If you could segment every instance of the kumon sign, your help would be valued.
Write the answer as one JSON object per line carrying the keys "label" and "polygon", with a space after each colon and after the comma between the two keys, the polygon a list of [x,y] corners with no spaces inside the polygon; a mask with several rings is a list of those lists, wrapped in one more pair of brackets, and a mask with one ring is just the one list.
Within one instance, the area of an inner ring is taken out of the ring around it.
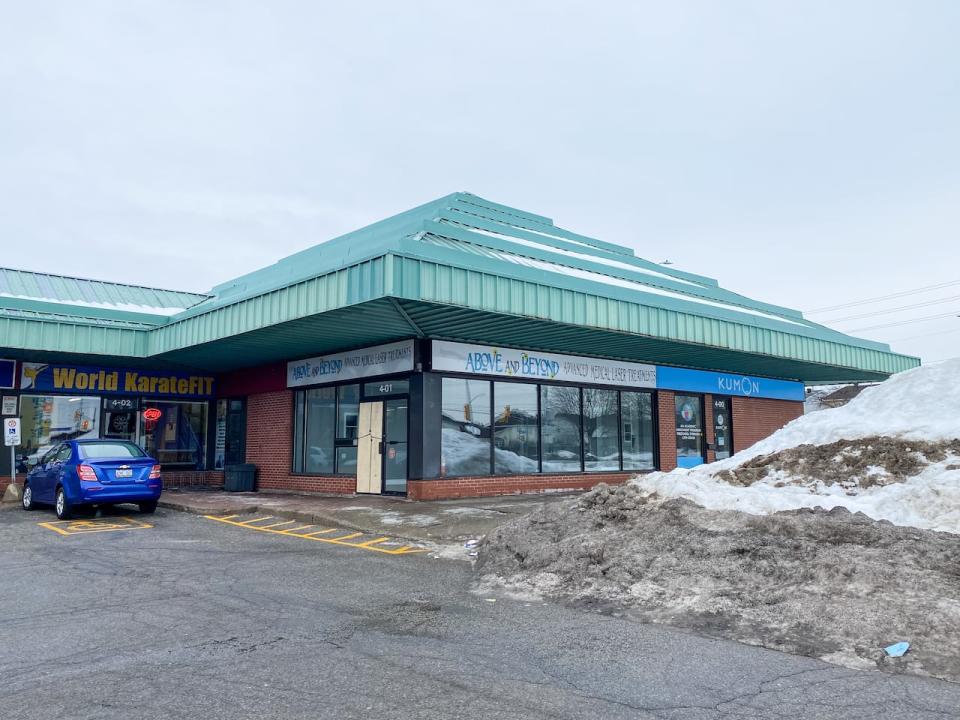
{"label": "kumon sign", "polygon": [[171,372],[118,369],[53,364],[25,363],[21,366],[21,391],[84,392],[102,394],[134,394],[173,398],[210,398],[214,391],[214,377]]}

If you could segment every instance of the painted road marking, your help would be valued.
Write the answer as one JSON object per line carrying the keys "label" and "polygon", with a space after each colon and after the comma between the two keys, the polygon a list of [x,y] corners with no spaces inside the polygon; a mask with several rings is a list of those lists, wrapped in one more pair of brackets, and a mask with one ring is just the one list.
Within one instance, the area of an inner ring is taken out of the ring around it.
{"label": "painted road marking", "polygon": [[140,529],[152,529],[153,525],[127,517],[116,517],[114,518],[101,518],[85,520],[72,520],[36,523],[41,527],[51,530],[65,536],[92,533]]}
{"label": "painted road marking", "polygon": [[[322,535],[344,531],[333,528],[305,533],[300,531],[314,527],[313,525],[283,529],[278,526],[290,523],[279,523],[271,525],[258,525],[254,523],[274,518],[270,517],[255,518],[244,522],[238,522],[232,519],[237,516],[225,516],[205,515],[207,519],[251,530],[332,544],[391,555],[403,555],[427,552],[428,549],[400,543],[394,541],[390,542],[388,537],[381,537],[355,542],[350,541],[364,536],[363,532],[354,532],[336,537],[318,537]],[[385,543],[396,547],[385,547]]]}

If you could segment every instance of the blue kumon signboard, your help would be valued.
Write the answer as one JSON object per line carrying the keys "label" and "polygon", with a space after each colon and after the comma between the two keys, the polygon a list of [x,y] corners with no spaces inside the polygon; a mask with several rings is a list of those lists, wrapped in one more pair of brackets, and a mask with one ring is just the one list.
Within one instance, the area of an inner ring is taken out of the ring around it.
{"label": "blue kumon signboard", "polygon": [[657,370],[657,388],[742,397],[788,400],[802,402],[805,398],[805,385],[799,382],[744,375],[659,366]]}

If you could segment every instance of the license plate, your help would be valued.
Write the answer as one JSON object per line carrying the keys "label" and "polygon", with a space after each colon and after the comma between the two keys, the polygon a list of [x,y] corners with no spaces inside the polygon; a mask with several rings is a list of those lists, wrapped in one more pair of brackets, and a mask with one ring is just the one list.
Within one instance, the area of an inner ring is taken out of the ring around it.
{"label": "license plate", "polygon": [[116,474],[116,478],[128,478],[132,477],[132,469],[126,469],[120,468],[122,469],[117,469]]}

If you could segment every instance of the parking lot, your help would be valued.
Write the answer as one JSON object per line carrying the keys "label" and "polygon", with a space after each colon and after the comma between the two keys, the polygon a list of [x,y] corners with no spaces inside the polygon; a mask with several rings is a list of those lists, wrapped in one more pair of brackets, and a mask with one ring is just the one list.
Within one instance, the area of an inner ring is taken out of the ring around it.
{"label": "parking lot", "polygon": [[50,512],[27,513],[7,508],[0,511],[0,718],[49,718],[702,718],[739,717],[857,718],[884,715],[915,718],[956,717],[960,688],[944,682],[853,670],[578,609],[473,590],[468,562],[438,559],[401,540],[259,516],[209,517],[162,510],[151,516],[120,512],[59,523]]}

